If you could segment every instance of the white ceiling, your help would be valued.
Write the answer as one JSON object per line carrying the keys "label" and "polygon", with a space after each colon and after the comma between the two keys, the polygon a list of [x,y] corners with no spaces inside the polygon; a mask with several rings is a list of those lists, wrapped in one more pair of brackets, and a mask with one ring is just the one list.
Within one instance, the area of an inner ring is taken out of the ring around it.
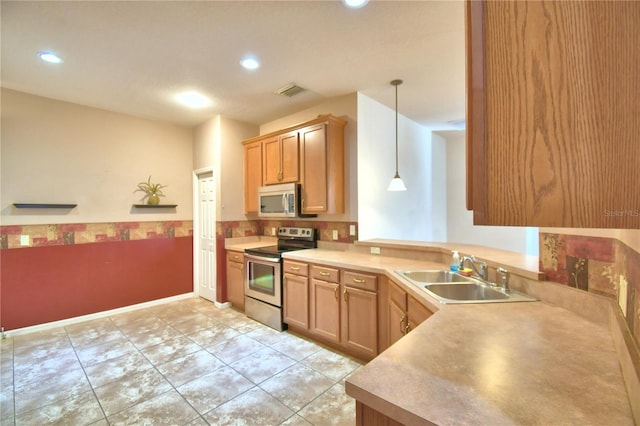
{"label": "white ceiling", "polygon": [[[242,121],[261,124],[308,107],[325,99],[358,91],[393,108],[395,91],[389,82],[397,78],[405,80],[398,90],[400,113],[426,126],[444,130],[454,128],[447,122],[465,119],[464,7],[462,1],[372,1],[362,9],[346,9],[340,0],[326,1],[43,1],[1,1],[1,75],[3,87],[146,118],[193,126],[219,114]],[[171,96],[185,89],[197,89],[214,100],[214,106],[201,110],[191,110],[178,105]],[[272,93],[292,81],[308,90],[291,98]],[[262,64],[260,70],[248,71],[240,67],[239,60],[248,53],[258,57]],[[52,50],[64,58],[63,64],[46,64],[35,55],[42,50]]]}

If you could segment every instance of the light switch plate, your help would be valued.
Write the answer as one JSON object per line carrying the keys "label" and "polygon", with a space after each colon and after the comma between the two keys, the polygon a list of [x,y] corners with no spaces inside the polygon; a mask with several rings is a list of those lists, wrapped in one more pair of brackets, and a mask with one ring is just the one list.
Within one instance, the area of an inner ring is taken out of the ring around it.
{"label": "light switch plate", "polygon": [[21,235],[20,238],[20,245],[23,246],[29,246],[29,235]]}
{"label": "light switch plate", "polygon": [[355,236],[356,234],[356,229],[355,225],[351,224],[353,225],[350,225],[349,230],[349,235],[351,236]]}
{"label": "light switch plate", "polygon": [[273,227],[271,229],[271,233],[274,237],[276,234],[276,229],[277,228]]}
{"label": "light switch plate", "polygon": [[333,230],[332,232],[332,236],[333,240],[338,240],[338,235],[339,237],[338,230]]}
{"label": "light switch plate", "polygon": [[380,248],[378,247],[370,247],[370,253],[373,254],[380,254]]}

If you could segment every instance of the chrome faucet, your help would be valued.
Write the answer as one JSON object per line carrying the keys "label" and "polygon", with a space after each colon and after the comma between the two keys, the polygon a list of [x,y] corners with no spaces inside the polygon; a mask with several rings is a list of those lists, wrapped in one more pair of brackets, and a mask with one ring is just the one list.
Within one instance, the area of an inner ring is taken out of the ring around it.
{"label": "chrome faucet", "polygon": [[[479,261],[473,256],[463,256],[460,261],[460,269],[463,270],[465,261],[469,264],[476,275],[480,277],[483,281],[487,282],[487,263],[483,261]],[[480,270],[476,267],[476,261],[479,266]]]}
{"label": "chrome faucet", "polygon": [[501,277],[501,287],[503,291],[508,292],[510,291],[509,286],[509,282],[508,284],[510,272],[504,268],[500,267],[496,268],[497,275],[498,273]]}

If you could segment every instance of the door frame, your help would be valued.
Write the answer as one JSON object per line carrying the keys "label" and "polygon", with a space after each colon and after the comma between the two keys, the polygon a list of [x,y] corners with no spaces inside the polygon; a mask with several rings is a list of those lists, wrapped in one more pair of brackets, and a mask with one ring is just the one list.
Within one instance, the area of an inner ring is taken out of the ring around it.
{"label": "door frame", "polygon": [[[210,173],[212,174],[214,181],[217,184],[213,166],[197,169],[192,171],[192,195],[193,227],[193,292],[196,297],[200,297],[199,286],[199,258],[198,254],[200,249],[200,236],[199,221],[200,217],[199,200],[199,176]],[[221,308],[226,307],[227,303],[221,303],[216,300],[214,303],[216,306]],[[216,205],[218,202],[216,190]],[[219,255],[216,249],[216,259]],[[219,284],[216,280],[216,289]],[[216,224],[217,222],[217,211],[216,213]],[[217,273],[217,265],[216,267],[216,275]]]}

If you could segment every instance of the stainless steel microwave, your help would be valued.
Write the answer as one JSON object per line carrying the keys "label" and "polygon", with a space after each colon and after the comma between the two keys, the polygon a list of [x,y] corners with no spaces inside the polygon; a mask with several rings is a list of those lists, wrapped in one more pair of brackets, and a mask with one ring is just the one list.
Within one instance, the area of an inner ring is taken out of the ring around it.
{"label": "stainless steel microwave", "polygon": [[301,189],[300,184],[294,183],[281,184],[258,187],[258,204],[259,208],[258,213],[258,217],[271,218],[298,217],[314,217],[317,215],[303,215],[301,211]]}

